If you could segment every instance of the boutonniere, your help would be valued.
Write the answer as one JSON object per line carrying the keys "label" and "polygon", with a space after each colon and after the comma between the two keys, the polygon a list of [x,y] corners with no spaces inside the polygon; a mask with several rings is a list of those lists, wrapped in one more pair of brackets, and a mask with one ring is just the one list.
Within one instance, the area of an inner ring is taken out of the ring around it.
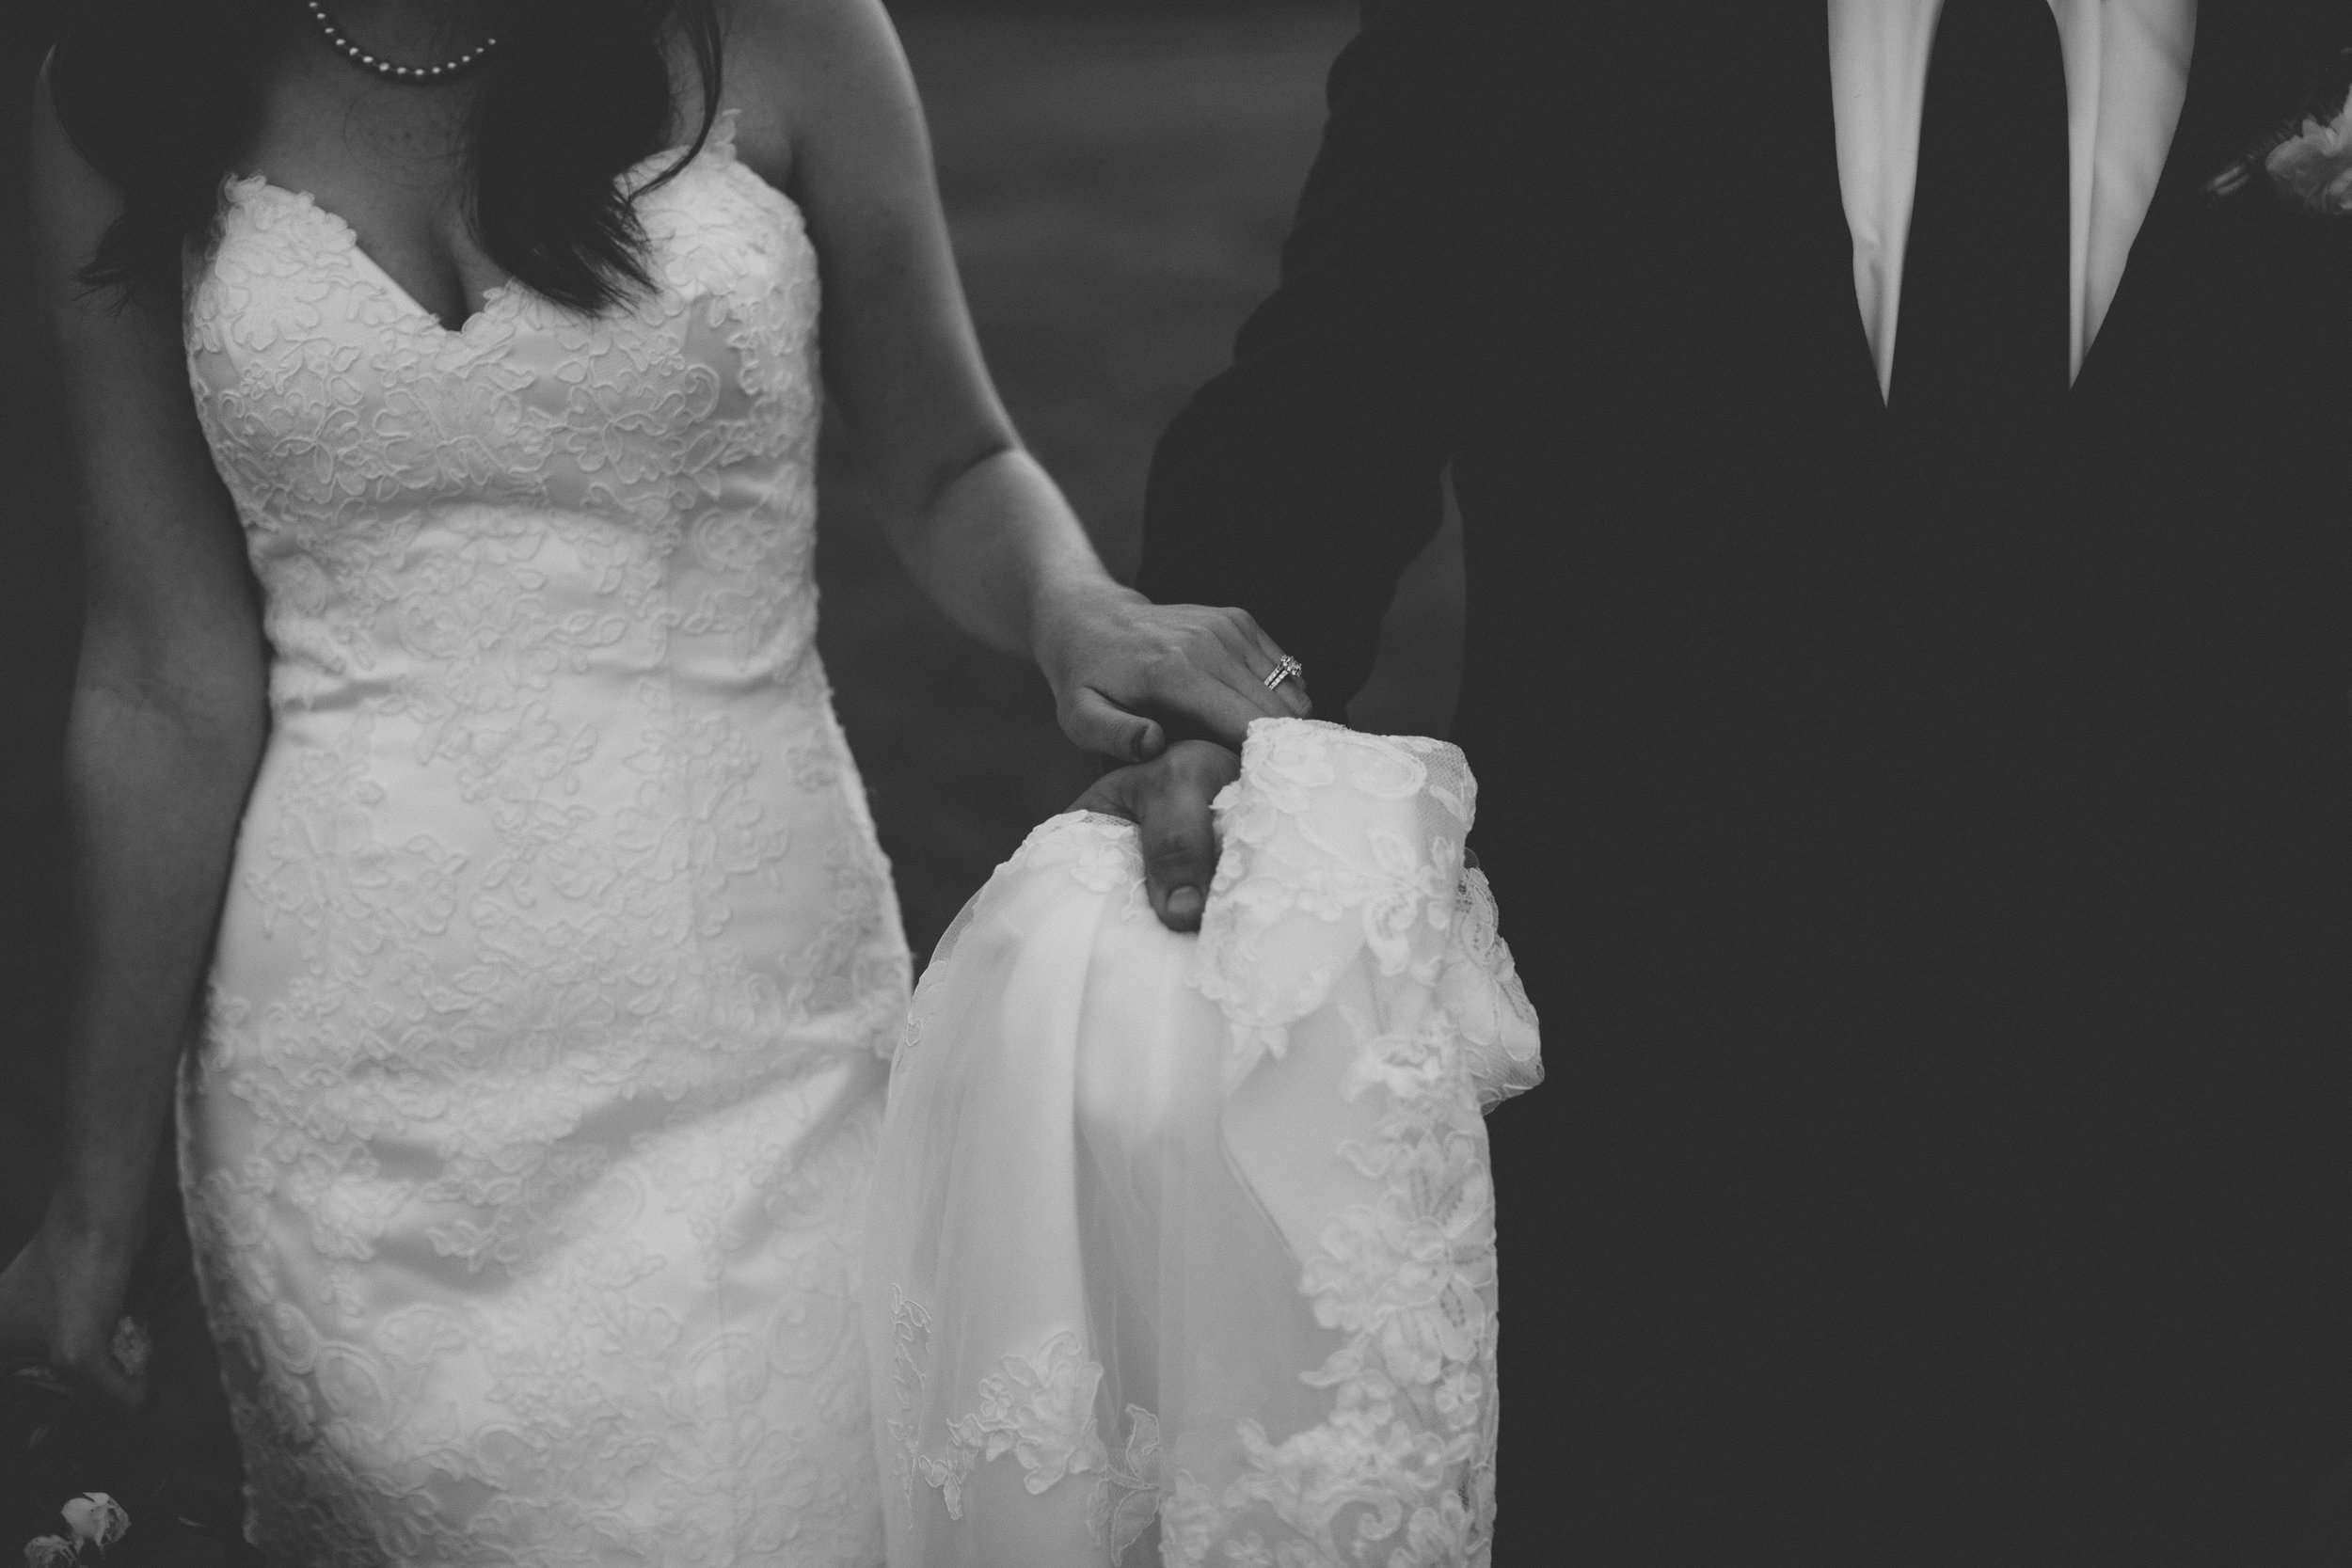
{"label": "boutonniere", "polygon": [[2261,179],[2282,198],[2322,217],[2352,214],[2352,49],[2340,54],[2333,68],[2305,93],[2296,111],[2208,182],[2207,190],[2217,196],[2230,196]]}
{"label": "boutonniere", "polygon": [[2341,215],[2352,211],[2352,92],[2347,92],[2346,101],[2333,119],[2324,123],[2315,119],[2305,119],[2297,132],[2271,150],[2265,161],[2265,171],[2280,191],[2322,215]]}

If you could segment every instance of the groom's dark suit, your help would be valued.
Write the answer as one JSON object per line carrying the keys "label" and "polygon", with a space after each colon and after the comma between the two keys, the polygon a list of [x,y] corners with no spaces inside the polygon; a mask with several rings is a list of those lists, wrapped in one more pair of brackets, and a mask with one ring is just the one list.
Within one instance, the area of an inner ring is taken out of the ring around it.
{"label": "groom's dark suit", "polygon": [[1335,718],[1364,679],[1395,577],[1433,532],[1449,465],[1465,518],[1469,639],[1456,738],[1483,782],[1475,839],[1545,1030],[1549,1085],[1493,1119],[1504,1271],[1500,1563],[2284,1562],[2322,1471],[2351,1448],[2352,706],[2352,219],[2307,215],[2261,182],[2225,199],[2203,189],[2352,39],[2344,4],[2205,0],[2171,156],[2107,318],[2061,408],[2005,431],[1946,431],[1888,413],[1865,339],[1839,185],[1822,0],[1696,8],[1645,1],[1388,0],[1334,68],[1329,125],[1274,293],[1158,451],[1140,586],[1157,600],[1242,604],[1305,664],[1320,713]]}

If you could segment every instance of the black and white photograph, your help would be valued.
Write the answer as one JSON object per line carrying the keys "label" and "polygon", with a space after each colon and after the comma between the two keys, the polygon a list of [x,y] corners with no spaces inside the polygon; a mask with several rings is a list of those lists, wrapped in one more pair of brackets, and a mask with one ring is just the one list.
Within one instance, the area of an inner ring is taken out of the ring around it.
{"label": "black and white photograph", "polygon": [[1,994],[0,1560],[70,1568],[2322,1568],[2352,1564],[2352,0],[22,0],[0,23]]}

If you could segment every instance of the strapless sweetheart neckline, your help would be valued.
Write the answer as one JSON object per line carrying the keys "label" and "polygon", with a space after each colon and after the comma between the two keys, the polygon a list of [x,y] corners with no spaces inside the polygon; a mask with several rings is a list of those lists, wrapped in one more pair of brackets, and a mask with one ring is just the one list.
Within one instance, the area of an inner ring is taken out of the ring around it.
{"label": "strapless sweetheart neckline", "polygon": [[[281,184],[260,173],[230,175],[223,188],[230,200],[241,201],[263,193],[314,217],[402,309],[446,339],[462,340],[504,300],[532,293],[510,276],[485,287],[480,300],[461,323],[453,327],[368,251],[350,221],[320,201],[313,193]],[[635,162],[617,178],[632,182],[647,166],[691,154],[690,163],[717,152],[732,160],[737,109],[722,111],[699,150],[690,143],[672,144]]]}

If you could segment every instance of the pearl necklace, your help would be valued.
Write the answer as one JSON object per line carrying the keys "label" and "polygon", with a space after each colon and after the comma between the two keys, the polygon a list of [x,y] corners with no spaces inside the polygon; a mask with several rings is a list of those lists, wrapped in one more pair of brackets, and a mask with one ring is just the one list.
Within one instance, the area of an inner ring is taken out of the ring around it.
{"label": "pearl necklace", "polygon": [[408,85],[430,85],[451,80],[473,67],[498,44],[497,36],[489,36],[460,55],[440,64],[414,67],[397,64],[370,53],[340,29],[320,0],[304,0],[305,8],[330,46],[352,64],[386,81]]}

